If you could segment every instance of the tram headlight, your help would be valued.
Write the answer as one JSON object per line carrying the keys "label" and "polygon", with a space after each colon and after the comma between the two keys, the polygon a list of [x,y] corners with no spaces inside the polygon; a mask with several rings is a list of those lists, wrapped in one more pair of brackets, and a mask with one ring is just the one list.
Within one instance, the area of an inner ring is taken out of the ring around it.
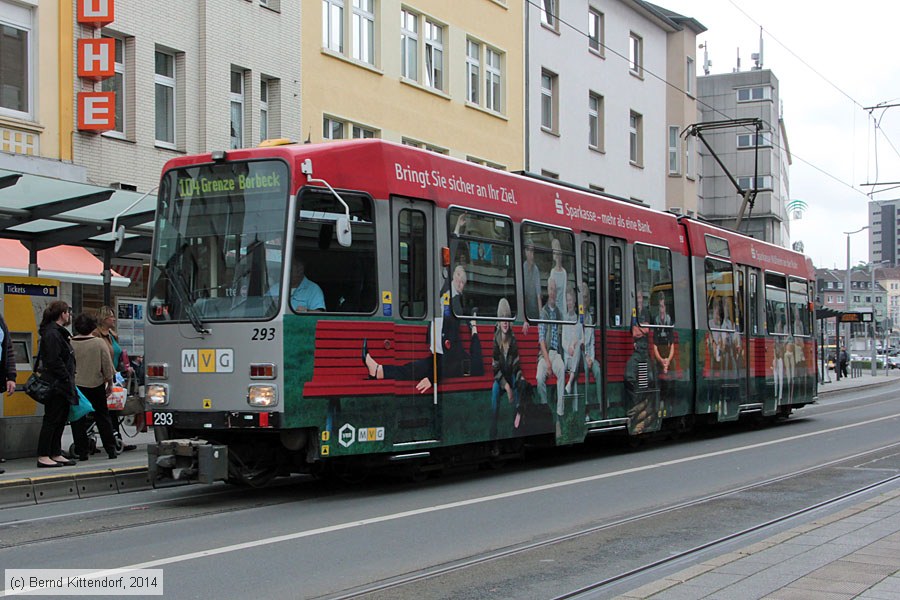
{"label": "tram headlight", "polygon": [[160,383],[152,383],[147,385],[145,390],[146,400],[149,405],[158,406],[168,404],[168,385]]}
{"label": "tram headlight", "polygon": [[248,386],[248,394],[247,398],[249,406],[260,407],[269,407],[276,406],[278,402],[277,387],[270,384],[252,384]]}

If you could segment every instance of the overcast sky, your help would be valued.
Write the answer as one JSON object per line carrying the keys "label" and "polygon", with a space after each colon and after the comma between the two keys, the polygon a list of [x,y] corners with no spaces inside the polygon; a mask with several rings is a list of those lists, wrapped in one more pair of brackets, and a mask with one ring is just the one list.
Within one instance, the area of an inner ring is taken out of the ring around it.
{"label": "overcast sky", "polygon": [[[827,0],[741,0],[653,0],[656,4],[698,20],[709,30],[699,36],[698,44],[707,42],[712,74],[732,72],[739,47],[742,71],[754,66],[750,54],[759,51],[760,25],[763,29],[763,67],[771,70],[779,81],[784,120],[793,163],[790,169],[790,199],[807,202],[801,220],[791,220],[791,239],[804,242],[805,250],[817,267],[846,268],[846,233],[867,225],[867,207],[871,182],[898,182],[897,188],[874,195],[874,200],[900,199],[900,107],[870,112],[863,109],[882,103],[900,103],[900,3],[889,0],[858,0],[850,3]],[[868,231],[851,236],[851,264],[868,260]],[[703,49],[697,49],[698,75],[702,75]],[[876,137],[872,119],[879,120],[880,132]]]}

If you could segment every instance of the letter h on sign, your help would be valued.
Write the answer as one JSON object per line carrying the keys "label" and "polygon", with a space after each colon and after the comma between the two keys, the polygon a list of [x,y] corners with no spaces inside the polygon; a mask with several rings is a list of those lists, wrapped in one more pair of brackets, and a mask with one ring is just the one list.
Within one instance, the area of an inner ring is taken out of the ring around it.
{"label": "letter h on sign", "polygon": [[113,76],[115,71],[115,40],[111,38],[87,38],[78,40],[78,77],[99,81]]}

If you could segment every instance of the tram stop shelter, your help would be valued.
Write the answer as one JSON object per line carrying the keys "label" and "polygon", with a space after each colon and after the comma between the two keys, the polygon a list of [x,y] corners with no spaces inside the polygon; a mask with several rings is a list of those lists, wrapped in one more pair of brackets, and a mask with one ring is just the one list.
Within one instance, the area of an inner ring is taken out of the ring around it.
{"label": "tram stop shelter", "polygon": [[[84,168],[69,164],[5,155],[0,163],[0,278],[42,277],[63,282],[103,286],[104,304],[112,304],[111,287],[127,287],[130,283],[129,272],[119,273],[115,267],[115,259],[142,258],[150,252],[156,197],[119,186],[105,187],[88,183]],[[42,408],[18,390],[13,396],[0,396],[0,457],[13,458],[33,455],[40,425]],[[22,323],[12,323],[6,318],[16,355],[18,386],[24,384],[32,369],[33,344],[40,308],[33,298],[24,298],[35,293],[20,283],[4,283],[0,297],[0,310],[18,315]],[[123,228],[118,249],[113,228],[114,222]],[[132,275],[140,274],[140,267],[134,267]]]}

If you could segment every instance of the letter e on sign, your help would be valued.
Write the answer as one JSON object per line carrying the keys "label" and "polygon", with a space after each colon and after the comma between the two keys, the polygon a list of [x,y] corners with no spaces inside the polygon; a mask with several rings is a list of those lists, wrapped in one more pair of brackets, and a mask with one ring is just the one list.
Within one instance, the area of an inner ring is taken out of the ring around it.
{"label": "letter e on sign", "polygon": [[81,24],[91,25],[95,27],[101,27],[113,22],[115,18],[115,0],[77,0],[77,22]]}
{"label": "letter e on sign", "polygon": [[77,105],[78,117],[78,129],[86,131],[106,131],[114,129],[115,124],[114,99],[115,94],[111,92],[79,92]]}

